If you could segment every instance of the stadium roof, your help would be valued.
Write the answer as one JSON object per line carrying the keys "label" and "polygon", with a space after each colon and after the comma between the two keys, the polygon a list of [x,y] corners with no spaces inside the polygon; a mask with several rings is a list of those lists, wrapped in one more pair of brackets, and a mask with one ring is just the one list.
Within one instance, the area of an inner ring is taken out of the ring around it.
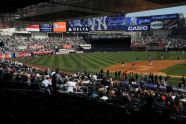
{"label": "stadium roof", "polygon": [[[103,9],[108,7],[108,8],[119,7],[119,9],[121,9],[120,7],[124,6],[127,8],[122,8],[122,10],[128,10],[133,11],[145,9],[158,8],[162,6],[163,5],[168,5],[172,3],[176,3],[183,2],[186,0],[5,0],[1,2],[0,7],[0,13],[5,12],[14,12],[16,9],[25,7],[26,6],[43,2],[52,2],[61,3],[65,4],[65,3],[73,5],[81,4],[79,5],[84,6],[95,8],[101,7]],[[154,5],[152,6],[147,6],[149,5]],[[151,4],[146,4],[146,3],[150,3]],[[131,8],[134,7],[135,5],[135,8]],[[112,6],[114,7],[109,7]],[[137,9],[138,8],[140,9]]]}
{"label": "stadium roof", "polygon": [[43,2],[46,2],[50,0],[3,0],[2,2],[1,0],[0,7],[0,13],[11,13],[15,12],[18,8],[22,8],[29,5],[36,4]]}
{"label": "stadium roof", "polygon": [[22,21],[34,21],[43,22],[47,21],[64,20],[74,18],[81,18],[89,16],[104,15],[109,15],[121,13],[125,14],[125,13],[141,11],[146,10],[150,10],[160,8],[170,7],[172,6],[185,5],[186,1],[184,0],[4,0],[0,5],[0,13],[9,13],[14,12],[19,8],[23,8],[29,5],[37,4],[42,2],[46,2],[50,4],[56,5],[59,7],[55,8],[51,8],[53,9],[46,8],[45,10],[39,11],[38,10],[32,11],[32,14],[28,15],[24,14],[21,18]]}

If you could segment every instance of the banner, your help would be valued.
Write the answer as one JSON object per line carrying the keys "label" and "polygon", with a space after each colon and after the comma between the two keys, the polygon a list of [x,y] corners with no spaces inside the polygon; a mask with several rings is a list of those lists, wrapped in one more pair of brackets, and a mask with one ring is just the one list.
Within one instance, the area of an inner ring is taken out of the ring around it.
{"label": "banner", "polygon": [[89,25],[88,27],[87,19],[80,19],[82,20],[78,19],[80,20],[77,19],[75,20],[69,21],[68,24],[68,32],[89,32],[90,30]]}
{"label": "banner", "polygon": [[150,27],[152,29],[163,29],[164,25],[164,22],[160,21],[153,21],[155,22],[151,22]]}
{"label": "banner", "polygon": [[27,52],[16,52],[15,55],[16,58],[23,58],[29,56],[31,56],[31,53]]}
{"label": "banner", "polygon": [[179,21],[179,14],[169,14],[165,15],[157,15],[153,16],[137,17],[132,17],[126,18],[127,22],[127,26],[128,26],[127,30],[129,31],[131,29],[134,31],[138,30],[139,29],[141,28],[134,28],[132,29],[131,26],[139,26],[137,27],[142,26],[147,26],[149,27],[148,30],[153,30],[162,29],[166,30],[174,28],[175,28],[179,25],[177,25]]}
{"label": "banner", "polygon": [[113,34],[114,33],[110,34],[89,34],[89,38],[92,40],[103,39],[123,39],[128,38],[131,36],[117,33]]}
{"label": "banner", "polygon": [[65,49],[72,49],[72,45],[70,44],[64,44],[63,47]]}
{"label": "banner", "polygon": [[5,58],[7,59],[11,59],[12,55],[11,52],[7,52],[6,54],[5,52]]}
{"label": "banner", "polygon": [[122,30],[126,29],[126,21],[125,17],[121,16],[120,17],[116,17],[102,16],[103,17],[88,18],[88,26],[90,27],[91,31],[105,31]]}
{"label": "banner", "polygon": [[139,26],[129,26],[127,27],[127,31],[146,31],[150,30],[150,26],[146,25],[144,26],[137,25]]}
{"label": "banner", "polygon": [[81,32],[98,31],[107,31],[120,30],[124,30],[126,27],[126,21],[124,16],[117,17],[111,16],[103,16],[101,17],[97,17],[85,19],[73,20],[68,22],[68,31],[71,32]]}
{"label": "banner", "polygon": [[15,58],[15,53],[9,52],[5,53],[0,53],[0,59],[10,59]]}
{"label": "banner", "polygon": [[54,22],[53,25],[53,31],[58,33],[63,32],[67,32],[67,27],[66,22]]}
{"label": "banner", "polygon": [[179,20],[179,14],[168,14],[166,15],[161,15],[155,16],[151,16],[151,21],[152,19],[151,25],[151,29],[160,29],[169,30],[175,28],[179,27],[178,26]]}
{"label": "banner", "polygon": [[124,16],[106,16],[96,17],[84,19],[79,19],[73,20],[68,22],[68,31],[71,32],[80,32],[99,31],[124,31],[122,30],[129,31],[145,31],[149,30],[166,29],[164,30],[172,29],[172,27],[177,27],[176,23],[177,24],[179,20],[179,14],[168,14],[164,15],[147,16],[141,17],[127,17],[127,18]]}
{"label": "banner", "polygon": [[40,32],[53,32],[53,24],[40,24]]}
{"label": "banner", "polygon": [[142,26],[146,25],[150,25],[151,21],[152,21],[150,17],[130,17],[126,18],[126,25],[129,26],[140,26],[138,25]]}
{"label": "banner", "polygon": [[166,19],[168,20],[164,20],[164,29],[166,30],[173,29],[178,27],[179,19]]}
{"label": "banner", "polygon": [[49,54],[53,53],[52,49],[51,51],[42,51],[36,52],[32,52],[33,55],[40,55]]}
{"label": "banner", "polygon": [[12,53],[11,56],[11,58],[16,58],[15,53]]}
{"label": "banner", "polygon": [[18,46],[18,49],[21,50],[26,50],[27,48],[27,46]]}
{"label": "banner", "polygon": [[26,26],[26,31],[29,31],[27,32],[32,31],[37,31],[38,33],[39,29],[39,25],[28,25],[30,26]]}
{"label": "banner", "polygon": [[0,53],[0,58],[1,60],[5,59],[5,54],[4,53]]}
{"label": "banner", "polygon": [[31,49],[44,49],[44,46],[42,45],[38,45],[36,44],[28,47]]}
{"label": "banner", "polygon": [[179,14],[167,14],[165,15],[160,15],[150,16],[152,20],[160,20],[173,19],[178,19],[179,18]]}

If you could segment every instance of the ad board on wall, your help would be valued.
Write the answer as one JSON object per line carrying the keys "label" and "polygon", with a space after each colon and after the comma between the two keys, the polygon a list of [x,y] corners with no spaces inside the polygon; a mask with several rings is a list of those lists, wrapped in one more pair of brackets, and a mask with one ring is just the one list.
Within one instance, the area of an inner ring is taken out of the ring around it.
{"label": "ad board on wall", "polygon": [[115,17],[113,16],[101,16],[103,17],[98,17],[90,18],[86,19],[88,20],[88,26],[90,27],[91,31],[116,31],[125,30],[126,28],[126,20],[124,16]]}
{"label": "ad board on wall", "polygon": [[164,15],[147,16],[141,17],[134,17],[116,16],[105,16],[89,18],[84,19],[80,19],[72,20],[68,22],[68,32],[80,32],[99,31],[142,31],[155,30],[162,29],[166,30],[174,28],[178,26],[179,18],[179,14],[168,14]]}
{"label": "ad board on wall", "polygon": [[89,32],[90,30],[89,26],[88,25],[87,19],[75,19],[77,20],[72,20],[68,22],[68,32]]}
{"label": "ad board on wall", "polygon": [[127,25],[131,25],[130,26],[130,28],[129,28],[127,28],[127,31],[129,31],[129,29],[131,29],[131,27],[132,26],[147,26],[150,28],[147,30],[154,30],[161,29],[168,30],[174,28],[176,28],[178,26],[179,18],[179,14],[168,14],[164,15],[157,15],[153,16],[137,17],[132,17],[126,18],[127,22]]}
{"label": "ad board on wall", "polygon": [[40,28],[40,32],[53,32],[53,24],[49,23],[47,24],[40,24],[39,26]]}
{"label": "ad board on wall", "polygon": [[66,22],[54,22],[53,25],[53,32],[59,33],[62,32],[67,32],[67,26]]}
{"label": "ad board on wall", "polygon": [[30,26],[26,26],[26,31],[30,32],[34,31],[32,32],[39,32],[39,25],[28,25]]}

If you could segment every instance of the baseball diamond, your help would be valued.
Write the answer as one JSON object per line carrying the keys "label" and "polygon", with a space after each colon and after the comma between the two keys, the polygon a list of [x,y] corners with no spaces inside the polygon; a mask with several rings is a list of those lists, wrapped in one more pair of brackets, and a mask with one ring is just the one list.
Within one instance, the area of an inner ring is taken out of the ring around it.
{"label": "baseball diamond", "polygon": [[[132,72],[141,74],[142,73],[149,73],[160,74],[164,76],[168,76],[167,75],[163,70],[170,67],[178,64],[178,65],[182,64],[185,65],[186,63],[186,53],[182,52],[152,52],[148,51],[150,52],[110,52],[88,53],[81,54],[59,55],[55,55],[36,57],[29,58],[25,58],[21,61],[28,64],[46,68],[60,68],[62,72],[63,71],[70,72],[81,72],[85,71],[90,72],[95,72],[93,73],[99,72],[103,68],[105,73],[108,69],[113,74],[116,70],[125,71],[128,73]],[[181,77],[182,75],[186,75],[184,71],[183,74],[178,74],[170,75],[173,77]],[[137,63],[136,64],[136,69],[131,71],[131,67],[133,62]],[[147,61],[149,55],[151,56],[153,65],[149,65],[148,59]],[[124,69],[121,68],[123,60],[126,63]],[[164,60],[160,60],[162,55],[164,56]],[[178,61],[176,56],[180,56],[180,60]],[[139,57],[139,61],[137,62],[135,57]],[[185,68],[185,66],[182,67]]]}

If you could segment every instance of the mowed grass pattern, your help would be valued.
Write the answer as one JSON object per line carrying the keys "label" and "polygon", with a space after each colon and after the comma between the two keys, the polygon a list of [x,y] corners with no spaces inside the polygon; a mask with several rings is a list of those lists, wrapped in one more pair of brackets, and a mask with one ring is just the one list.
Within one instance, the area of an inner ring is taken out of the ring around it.
{"label": "mowed grass pattern", "polygon": [[138,51],[134,51],[132,52],[108,52],[90,53],[78,54],[58,55],[52,55],[40,56],[29,58],[25,58],[21,60],[24,64],[25,63],[36,65],[45,66],[52,68],[59,68],[60,70],[74,72],[80,72],[84,71],[91,72],[99,72],[100,70],[112,65],[124,62],[127,63],[127,62],[136,61],[137,56],[139,59],[139,61],[143,61],[148,60],[149,57],[154,60],[159,60],[162,55],[163,55],[164,59],[177,59],[178,56],[181,59],[186,59],[186,53],[180,52],[146,52]]}
{"label": "mowed grass pattern", "polygon": [[164,72],[168,74],[169,75],[186,75],[186,64],[178,64],[173,66],[172,66],[164,70],[161,70]]}

